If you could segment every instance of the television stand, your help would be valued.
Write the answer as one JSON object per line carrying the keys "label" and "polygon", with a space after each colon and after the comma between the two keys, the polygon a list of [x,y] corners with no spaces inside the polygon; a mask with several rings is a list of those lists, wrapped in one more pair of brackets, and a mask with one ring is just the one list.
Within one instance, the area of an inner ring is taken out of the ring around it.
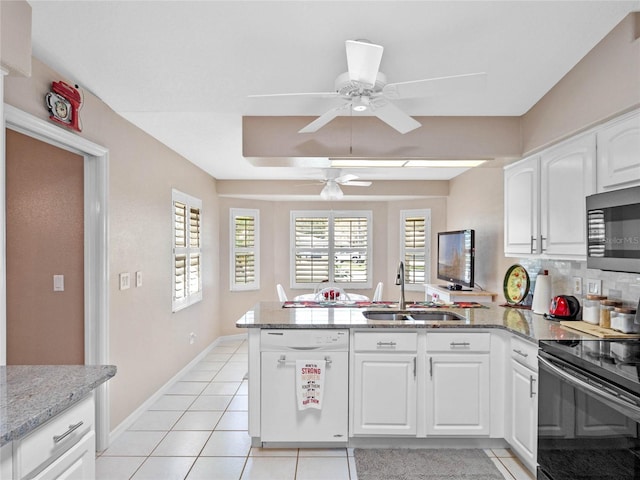
{"label": "television stand", "polygon": [[442,289],[451,290],[449,291],[467,292],[471,292],[474,290],[467,288],[462,287],[464,286],[453,284],[449,285],[438,285],[437,287]]}
{"label": "television stand", "polygon": [[425,284],[425,300],[430,301],[435,297],[440,300],[447,303],[466,302],[489,303],[496,301],[497,297],[496,293],[492,292],[468,289],[460,290],[452,290],[446,285]]}

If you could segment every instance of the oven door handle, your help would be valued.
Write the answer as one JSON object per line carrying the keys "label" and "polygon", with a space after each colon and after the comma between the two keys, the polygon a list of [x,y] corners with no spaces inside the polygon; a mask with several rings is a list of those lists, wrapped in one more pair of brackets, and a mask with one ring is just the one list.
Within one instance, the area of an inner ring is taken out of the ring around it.
{"label": "oven door handle", "polygon": [[538,356],[539,365],[547,369],[572,385],[595,395],[608,403],[625,410],[629,414],[637,421],[640,421],[640,407],[629,402],[616,395],[603,390],[568,373],[563,370],[544,358]]}

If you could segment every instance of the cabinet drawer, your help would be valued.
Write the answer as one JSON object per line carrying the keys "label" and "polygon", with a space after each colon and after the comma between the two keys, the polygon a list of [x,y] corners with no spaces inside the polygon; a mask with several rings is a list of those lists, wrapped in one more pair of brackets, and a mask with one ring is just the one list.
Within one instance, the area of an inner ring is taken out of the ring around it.
{"label": "cabinet drawer", "polygon": [[510,352],[511,358],[524,365],[536,371],[538,370],[537,353],[538,349],[537,345],[531,343],[513,336],[510,343]]}
{"label": "cabinet drawer", "polygon": [[413,352],[417,351],[417,332],[356,332],[354,335],[354,347],[356,351],[409,351]]}
{"label": "cabinet drawer", "polygon": [[82,439],[85,435],[93,430],[94,418],[94,405],[93,396],[89,396],[53,418],[23,438],[16,441],[16,469],[21,477],[25,476],[36,469],[41,469],[61,455]]}
{"label": "cabinet drawer", "polygon": [[488,352],[490,349],[490,333],[486,332],[480,333],[427,333],[427,352]]}

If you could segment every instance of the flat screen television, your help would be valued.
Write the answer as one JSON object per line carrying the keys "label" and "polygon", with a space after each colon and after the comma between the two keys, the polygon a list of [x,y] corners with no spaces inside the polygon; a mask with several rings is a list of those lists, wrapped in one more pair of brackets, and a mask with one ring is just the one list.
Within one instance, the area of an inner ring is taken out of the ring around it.
{"label": "flat screen television", "polygon": [[473,229],[468,229],[464,230],[452,231],[438,233],[438,246],[437,279],[444,280],[451,283],[443,287],[453,290],[461,290],[465,287],[473,288],[474,284],[475,233]]}

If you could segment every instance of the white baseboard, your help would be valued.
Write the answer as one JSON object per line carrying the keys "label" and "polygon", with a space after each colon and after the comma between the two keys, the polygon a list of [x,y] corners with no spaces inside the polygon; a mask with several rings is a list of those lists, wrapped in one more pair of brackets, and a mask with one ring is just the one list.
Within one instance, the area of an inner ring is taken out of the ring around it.
{"label": "white baseboard", "polygon": [[219,337],[207,347],[190,362],[186,365],[164,385],[151,396],[124,420],[114,429],[109,434],[109,446],[136,421],[138,420],[143,413],[161,397],[178,381],[198,363],[214,348],[227,342],[237,340],[242,340],[246,339],[246,334],[236,334],[227,336]]}

